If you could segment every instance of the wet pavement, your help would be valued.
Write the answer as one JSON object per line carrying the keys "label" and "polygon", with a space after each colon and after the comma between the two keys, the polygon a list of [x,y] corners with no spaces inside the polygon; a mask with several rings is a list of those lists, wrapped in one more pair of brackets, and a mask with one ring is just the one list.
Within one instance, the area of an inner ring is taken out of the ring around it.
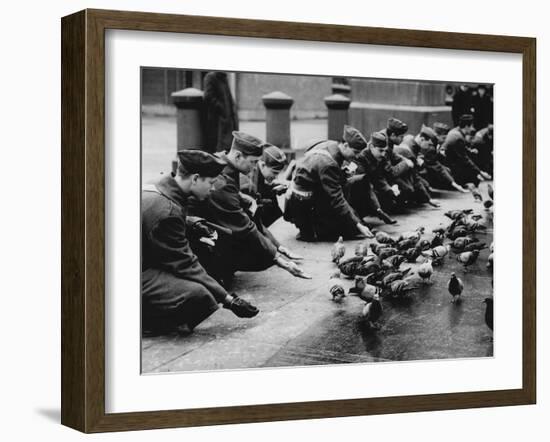
{"label": "wet pavement", "polygon": [[[431,284],[422,284],[404,303],[383,299],[383,312],[379,330],[370,330],[362,320],[361,313],[364,303],[359,298],[347,296],[341,303],[333,303],[328,292],[328,278],[336,268],[330,257],[331,243],[303,243],[295,240],[296,228],[280,219],[271,229],[284,245],[305,257],[302,267],[313,276],[312,280],[296,279],[278,267],[255,273],[236,273],[233,291],[260,307],[260,313],[253,319],[239,319],[225,309],[220,309],[187,336],[174,335],[143,338],[142,343],[142,373],[164,372],[348,363],[489,357],[493,354],[492,333],[484,322],[484,298],[492,294],[491,282],[492,274],[486,268],[488,249],[482,251],[477,262],[464,271],[452,251],[441,267],[435,267]],[[397,216],[398,225],[387,226],[374,219],[370,220],[374,226],[391,234],[413,230],[423,225],[428,232],[439,224],[449,222],[443,214],[446,210],[471,208],[488,219],[491,215],[469,194],[440,191],[436,197],[441,204],[441,208],[422,207]],[[463,302],[457,305],[451,303],[447,287],[451,272],[455,272],[464,282]],[[488,231],[475,236],[489,245],[493,239],[491,218]],[[347,257],[352,255],[357,241],[346,241]],[[404,264],[400,267],[412,266],[414,271],[418,264]],[[352,285],[352,280],[344,280],[346,288]],[[480,190],[487,195],[483,183]]]}

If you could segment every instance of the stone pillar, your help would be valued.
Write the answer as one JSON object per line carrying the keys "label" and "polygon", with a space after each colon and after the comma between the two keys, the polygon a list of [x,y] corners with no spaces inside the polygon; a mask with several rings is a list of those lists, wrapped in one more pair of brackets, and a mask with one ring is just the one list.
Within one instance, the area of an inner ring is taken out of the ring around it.
{"label": "stone pillar", "polygon": [[325,105],[328,109],[328,139],[338,141],[342,139],[344,125],[348,123],[348,110],[350,106],[351,100],[343,95],[335,94],[324,98]]}
{"label": "stone pillar", "polygon": [[351,88],[349,85],[338,83],[332,83],[332,93],[335,94],[343,95],[347,97],[349,97],[351,92]]}
{"label": "stone pillar", "polygon": [[266,109],[266,141],[283,149],[291,148],[290,129],[290,109],[294,101],[291,97],[284,93],[276,91],[265,95],[261,98]]}
{"label": "stone pillar", "polygon": [[[203,110],[203,91],[193,88],[187,88],[171,94],[172,100],[177,109],[177,151],[192,148],[204,148],[205,146],[203,134],[201,117]],[[177,158],[172,164],[172,172],[177,166]]]}

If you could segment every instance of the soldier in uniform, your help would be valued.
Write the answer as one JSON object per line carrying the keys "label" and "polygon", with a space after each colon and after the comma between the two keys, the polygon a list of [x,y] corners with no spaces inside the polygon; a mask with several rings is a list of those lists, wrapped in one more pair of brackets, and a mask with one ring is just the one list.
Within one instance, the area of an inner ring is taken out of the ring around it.
{"label": "soldier in uniform", "polygon": [[407,124],[396,118],[390,117],[388,120],[387,127],[381,131],[386,134],[388,141],[388,155],[386,161],[386,171],[389,183],[398,185],[399,194],[397,198],[397,207],[402,207],[411,202],[421,203],[428,203],[431,199],[429,194],[422,181],[420,181],[414,169],[416,164],[410,159],[404,157],[396,152],[394,147],[399,145],[403,142],[404,136],[408,129]]}
{"label": "soldier in uniform", "polygon": [[203,265],[209,273],[224,284],[228,285],[236,271],[262,271],[275,264],[285,269],[295,276],[309,278],[295,263],[284,258],[279,246],[259,231],[257,226],[247,212],[253,199],[240,193],[240,174],[249,174],[262,156],[264,142],[244,132],[233,132],[233,140],[231,148],[228,153],[221,153],[220,157],[227,163],[212,191],[209,198],[202,203],[194,204],[193,213],[222,228],[222,234],[213,249],[201,244],[194,243],[193,247]]}
{"label": "soldier in uniform", "polygon": [[473,158],[479,168],[485,171],[491,175],[493,174],[493,124],[489,124],[488,126],[480,130],[474,135],[471,146],[476,152]]}
{"label": "soldier in uniform", "polygon": [[[420,175],[426,181],[429,191],[432,187],[439,188],[452,188],[464,192],[469,192],[457,184],[447,168],[440,163],[437,147],[440,141],[440,136],[430,127],[422,125],[420,132],[416,136],[408,135],[405,137],[403,143],[395,149],[402,155],[414,161]],[[443,132],[442,123],[435,123]]]}
{"label": "soldier in uniform", "polygon": [[445,153],[446,162],[451,171],[451,173],[457,183],[463,186],[470,183],[477,187],[480,181],[487,179],[491,179],[491,176],[486,172],[480,169],[472,160],[468,151],[466,139],[473,131],[473,116],[470,114],[463,114],[459,120],[459,125],[449,132],[442,147]]}
{"label": "soldier in uniform", "polygon": [[331,140],[320,141],[310,146],[305,155],[297,164],[294,177],[289,190],[285,207],[285,219],[295,224],[300,231],[296,239],[307,241],[326,240],[333,240],[339,237],[351,238],[361,235],[372,237],[372,233],[361,221],[345,197],[345,188],[347,184],[347,178],[342,169],[344,162],[353,160],[361,148],[350,139],[354,137],[354,133],[347,125],[344,129],[343,141],[339,142]]}
{"label": "soldier in uniform", "polygon": [[447,124],[440,122],[435,122],[432,127],[437,137],[437,144],[435,150],[435,154],[425,156],[425,163],[426,175],[425,177],[432,187],[440,189],[455,189],[464,193],[468,192],[468,190],[459,185],[454,179],[449,168],[444,165],[445,158],[444,153],[441,148],[444,143],[450,128]]}
{"label": "soldier in uniform", "polygon": [[249,175],[240,174],[240,186],[241,192],[252,197],[255,202],[251,202],[249,210],[255,205],[255,214],[249,213],[250,218],[256,223],[258,230],[270,239],[277,247],[280,252],[291,259],[301,259],[301,257],[292,252],[275,238],[268,228],[283,215],[282,211],[279,205],[278,197],[287,191],[289,184],[287,181],[278,179],[285,168],[287,164],[287,158],[283,151],[276,146],[268,143],[264,143],[262,157]]}
{"label": "soldier in uniform", "polygon": [[425,166],[427,158],[432,159],[436,157],[436,147],[438,140],[434,131],[423,124],[420,131],[416,136],[410,135],[405,136],[401,144],[395,147],[395,152],[400,155],[412,161],[415,166],[411,172],[411,178],[415,192],[414,194],[418,203],[427,203],[434,207],[439,207],[438,203],[431,199],[430,192],[431,188],[428,182],[422,175],[426,176],[426,168]]}
{"label": "soldier in uniform", "polygon": [[222,305],[240,317],[253,317],[258,313],[258,309],[235,295],[231,295],[206,272],[189,246],[189,236],[210,235],[209,229],[205,229],[201,220],[187,218],[188,198],[192,196],[198,199],[208,198],[214,179],[226,165],[212,155],[199,150],[186,150],[178,153],[179,162],[176,174],[164,177],[158,182],[144,186],[142,193],[142,322],[144,331],[159,333],[171,331],[177,329],[191,331]]}
{"label": "soldier in uniform", "polygon": [[397,221],[390,217],[383,209],[383,207],[391,209],[395,204],[396,195],[394,191],[387,180],[386,165],[386,158],[388,154],[388,145],[385,133],[379,132],[372,133],[368,144],[362,135],[359,139],[364,147],[354,160],[357,165],[356,178],[350,187],[350,202],[359,215],[363,217],[371,213],[375,215],[387,224],[395,224]]}

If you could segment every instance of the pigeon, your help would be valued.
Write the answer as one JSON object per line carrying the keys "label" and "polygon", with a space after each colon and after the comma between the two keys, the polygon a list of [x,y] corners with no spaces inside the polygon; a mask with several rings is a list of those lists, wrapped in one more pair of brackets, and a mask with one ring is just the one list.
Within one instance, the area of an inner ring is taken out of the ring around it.
{"label": "pigeon", "polygon": [[389,286],[391,283],[397,280],[402,279],[410,272],[411,268],[412,267],[409,267],[401,271],[397,271],[389,273],[382,279],[381,285],[385,287]]}
{"label": "pigeon", "polygon": [[450,245],[441,245],[426,251],[422,251],[421,254],[426,257],[436,259],[444,258],[448,253],[450,248]]}
{"label": "pigeon", "polygon": [[429,248],[433,248],[440,245],[443,245],[443,240],[444,238],[443,233],[439,232],[435,232],[433,236],[429,241]]}
{"label": "pigeon", "polygon": [[448,254],[450,249],[450,245],[448,244],[446,245],[442,245],[426,251],[420,252],[424,256],[433,259],[432,266],[439,266],[443,263],[444,257]]}
{"label": "pigeon", "polygon": [[478,221],[469,220],[465,223],[465,227],[471,231],[472,232],[488,229],[484,222]]}
{"label": "pigeon", "polygon": [[378,294],[375,294],[372,301],[365,305],[362,311],[362,315],[370,328],[379,329],[378,320],[381,318],[383,311],[379,296]]}
{"label": "pigeon", "polygon": [[417,242],[418,241],[414,238],[407,238],[397,242],[396,247],[401,251],[415,246]]}
{"label": "pigeon", "polygon": [[423,251],[427,250],[431,248],[431,242],[428,240],[424,239],[420,239],[416,244],[416,247],[420,248]]}
{"label": "pigeon", "polygon": [[378,243],[391,245],[395,244],[395,240],[394,239],[390,237],[390,235],[385,232],[381,231],[376,231],[375,234],[375,238]]}
{"label": "pigeon", "polygon": [[340,260],[345,254],[345,246],[343,242],[343,238],[341,235],[333,246],[331,250],[332,263],[333,262],[337,264],[338,264]]}
{"label": "pigeon", "polygon": [[421,277],[423,282],[431,282],[431,277],[433,273],[433,269],[432,262],[429,258],[426,261],[419,266],[417,270],[417,274]]}
{"label": "pigeon", "polygon": [[422,251],[420,248],[414,247],[401,252],[402,254],[405,258],[407,262],[410,262],[414,263],[420,255]]}
{"label": "pigeon", "polygon": [[487,267],[490,270],[492,270],[493,266],[493,253],[492,253],[488,256]]}
{"label": "pigeon", "polygon": [[384,269],[380,269],[376,271],[367,275],[365,278],[366,283],[372,285],[376,286],[380,286],[382,283],[382,281],[387,272]]}
{"label": "pigeon", "polygon": [[379,249],[378,256],[380,260],[383,260],[392,256],[396,255],[399,251],[395,248],[391,247],[387,247],[385,248]]}
{"label": "pigeon", "polygon": [[463,237],[459,237],[455,239],[454,240],[451,244],[451,248],[452,247],[454,251],[463,251],[465,247],[469,244],[474,243],[478,240],[470,236],[465,236]]}
{"label": "pigeon", "polygon": [[470,188],[470,192],[472,193],[475,202],[480,203],[483,201],[483,197],[481,193],[472,185]]}
{"label": "pigeon", "polygon": [[488,193],[489,198],[492,200],[494,199],[494,190],[492,184],[488,183],[487,187]]}
{"label": "pigeon", "polygon": [[446,216],[452,220],[463,217],[465,215],[471,214],[473,211],[473,209],[466,209],[464,210],[451,210],[444,213],[445,217]]}
{"label": "pigeon", "polygon": [[415,230],[416,231],[406,232],[404,233],[399,236],[398,241],[402,241],[401,240],[414,238],[416,242],[417,241],[418,241],[422,235],[424,233],[425,229],[422,225]]}
{"label": "pigeon", "polygon": [[457,277],[455,273],[451,273],[451,277],[448,283],[448,290],[452,297],[452,298],[451,302],[454,303],[460,300],[460,297],[463,291],[464,286],[461,279]]}
{"label": "pigeon", "polygon": [[486,304],[485,317],[485,322],[488,327],[493,331],[493,298],[489,297],[486,297],[483,302]]}
{"label": "pigeon", "polygon": [[365,276],[380,269],[378,263],[371,261],[364,257],[360,257],[354,256],[341,261],[338,267],[340,271],[345,277],[352,278],[356,276]]}
{"label": "pigeon", "polygon": [[399,267],[406,259],[403,255],[394,255],[392,256],[391,256],[386,259],[382,260],[381,265],[381,267],[390,270],[398,269]]}
{"label": "pigeon", "polygon": [[465,272],[466,268],[474,263],[477,259],[479,255],[479,251],[477,250],[473,250],[475,251],[464,252],[457,255],[457,261],[461,263],[464,267]]}
{"label": "pigeon", "polygon": [[482,219],[483,219],[483,215],[479,214],[474,214],[469,217],[475,221],[478,221]]}
{"label": "pigeon", "polygon": [[340,273],[336,272],[329,278],[329,282],[328,286],[329,288],[329,292],[334,302],[341,302],[345,296],[345,291],[340,278]]}
{"label": "pigeon", "polygon": [[434,228],[432,231],[433,233],[438,234],[444,235],[446,233],[447,229],[447,228],[443,226],[441,226]]}
{"label": "pigeon", "polygon": [[366,302],[370,302],[372,300],[375,293],[378,293],[379,289],[375,286],[367,283],[366,278],[360,277],[356,277],[355,282],[355,286],[350,288],[348,293],[352,296],[356,296]]}
{"label": "pigeon", "polygon": [[403,297],[407,295],[409,291],[415,290],[417,287],[416,285],[406,281],[402,280],[397,280],[392,282],[389,287],[385,289],[386,294],[391,296],[395,298],[399,298]]}
{"label": "pigeon", "polygon": [[462,236],[466,236],[466,235],[471,232],[464,226],[457,226],[457,227],[450,231],[447,235],[449,239],[453,240],[457,238]]}
{"label": "pigeon", "polygon": [[366,256],[370,251],[366,242],[359,242],[355,247],[355,251],[354,249],[355,256]]}

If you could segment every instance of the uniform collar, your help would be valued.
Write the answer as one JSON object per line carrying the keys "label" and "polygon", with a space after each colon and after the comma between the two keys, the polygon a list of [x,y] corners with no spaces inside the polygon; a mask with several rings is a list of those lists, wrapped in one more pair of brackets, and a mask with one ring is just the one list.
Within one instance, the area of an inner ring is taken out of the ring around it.
{"label": "uniform collar", "polygon": [[338,143],[334,142],[336,143],[329,143],[327,147],[327,150],[334,159],[339,165],[343,164],[344,160],[344,157],[341,152],[338,146]]}
{"label": "uniform collar", "polygon": [[188,197],[182,190],[177,183],[173,174],[168,175],[159,180],[155,185],[159,192],[169,199],[173,201],[177,204],[181,206],[185,206],[187,202]]}

